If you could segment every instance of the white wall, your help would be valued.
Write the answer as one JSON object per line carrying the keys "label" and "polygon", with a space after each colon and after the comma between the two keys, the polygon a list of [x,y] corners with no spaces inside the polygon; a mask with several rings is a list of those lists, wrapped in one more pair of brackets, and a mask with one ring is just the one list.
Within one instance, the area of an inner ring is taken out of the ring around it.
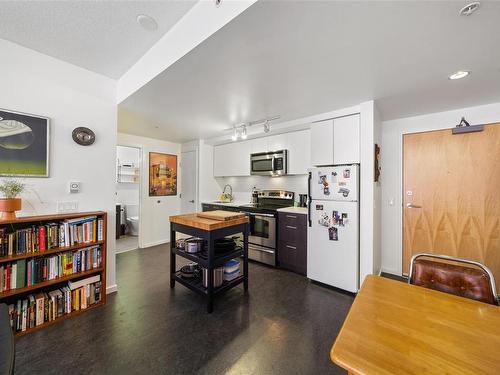
{"label": "white wall", "polygon": [[377,201],[376,188],[374,181],[374,145],[376,137],[375,124],[378,119],[378,116],[374,101],[370,101],[360,104],[360,201],[360,287],[368,274],[378,274],[380,270],[377,266],[380,261],[380,245],[375,243],[377,236],[375,232],[377,208],[379,205]]}
{"label": "white wall", "polygon": [[382,270],[386,272],[400,275],[402,271],[402,140],[403,134],[451,128],[458,124],[464,115],[471,125],[500,122],[500,103],[479,106],[400,119],[383,122],[382,131],[381,161],[382,201]]}
{"label": "white wall", "polygon": [[292,176],[272,177],[260,176],[238,177],[233,177],[215,178],[218,188],[215,192],[216,194],[208,198],[205,202],[210,201],[217,200],[225,185],[230,184],[233,190],[233,199],[238,202],[250,203],[251,197],[251,192],[254,185],[257,189],[264,190],[284,190],[291,191],[296,193],[295,200],[299,200],[299,194],[307,194],[307,183],[308,179],[307,175],[296,175]]}
{"label": "white wall", "polygon": [[[170,231],[169,216],[179,214],[180,212],[180,201],[179,194],[181,190],[181,175],[182,171],[179,167],[181,156],[181,144],[121,133],[118,133],[118,145],[138,147],[142,149],[141,182],[141,194],[139,238],[140,240],[139,246],[143,248],[169,242],[170,240]],[[149,152],[157,152],[169,154],[173,154],[178,156],[178,171],[177,175],[178,181],[178,192],[177,196],[149,197]]]}
{"label": "white wall", "polygon": [[[115,199],[114,195],[115,177],[116,112],[116,86],[114,81],[105,77],[0,39],[0,48],[2,55],[0,74],[0,108],[50,117],[50,178],[28,178],[24,180],[30,188],[23,196],[23,215],[56,213],[57,201],[77,201],[79,211],[102,210],[108,212],[107,284],[108,292],[116,289],[115,280],[115,259],[114,248],[115,226]],[[95,132],[97,141],[91,146],[85,147],[76,144],[72,139],[72,130],[79,126],[87,126]],[[81,181],[81,193],[69,194],[69,181]]]}

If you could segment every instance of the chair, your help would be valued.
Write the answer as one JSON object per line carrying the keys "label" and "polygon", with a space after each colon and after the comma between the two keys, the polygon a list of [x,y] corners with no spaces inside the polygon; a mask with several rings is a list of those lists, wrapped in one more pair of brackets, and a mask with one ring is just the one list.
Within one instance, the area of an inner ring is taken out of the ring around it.
{"label": "chair", "polygon": [[15,347],[13,334],[12,329],[10,323],[10,319],[7,305],[3,304],[0,304],[0,374],[5,375],[3,374],[9,375],[14,373],[15,351]]}
{"label": "chair", "polygon": [[[426,253],[415,254],[411,259],[408,283],[459,296],[495,305],[499,304],[498,297],[496,291],[494,276],[488,268],[481,263],[465,259],[442,255]],[[450,261],[460,264],[451,264]],[[434,258],[432,259],[422,259],[420,258]]]}

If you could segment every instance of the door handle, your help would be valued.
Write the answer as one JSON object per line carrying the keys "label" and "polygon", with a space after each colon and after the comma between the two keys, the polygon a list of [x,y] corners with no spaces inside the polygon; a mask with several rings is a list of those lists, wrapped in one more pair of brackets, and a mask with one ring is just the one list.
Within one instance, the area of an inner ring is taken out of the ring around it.
{"label": "door handle", "polygon": [[189,200],[189,203],[194,203],[196,201],[192,200]]}
{"label": "door handle", "polygon": [[422,206],[411,204],[413,203],[407,203],[406,206],[408,208],[422,208]]}

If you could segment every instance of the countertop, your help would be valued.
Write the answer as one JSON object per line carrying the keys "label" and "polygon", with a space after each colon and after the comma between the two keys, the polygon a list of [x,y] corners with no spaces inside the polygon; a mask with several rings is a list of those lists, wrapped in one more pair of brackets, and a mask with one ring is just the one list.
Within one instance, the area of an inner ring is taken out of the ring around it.
{"label": "countertop", "polygon": [[235,201],[229,202],[211,201],[203,201],[202,204],[208,204],[224,206],[235,207],[246,205],[247,205],[250,203],[246,201]]}
{"label": "countertop", "polygon": [[294,213],[299,214],[303,214],[307,215],[308,214],[308,210],[307,207],[287,207],[285,208],[280,208],[276,210],[279,212]]}
{"label": "countertop", "polygon": [[246,216],[237,219],[221,221],[222,220],[215,220],[198,217],[196,213],[192,213],[190,214],[176,215],[169,218],[171,223],[175,223],[187,226],[196,228],[207,231],[211,231],[223,228],[231,227],[236,225],[248,223],[248,217]]}

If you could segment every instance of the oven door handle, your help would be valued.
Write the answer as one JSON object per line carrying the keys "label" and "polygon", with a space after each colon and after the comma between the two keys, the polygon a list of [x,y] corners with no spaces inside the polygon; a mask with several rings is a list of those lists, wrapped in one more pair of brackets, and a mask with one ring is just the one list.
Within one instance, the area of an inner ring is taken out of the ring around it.
{"label": "oven door handle", "polygon": [[259,251],[264,252],[271,254],[272,254],[276,253],[272,250],[268,250],[263,248],[252,247],[254,246],[249,245],[249,250]]}
{"label": "oven door handle", "polygon": [[240,213],[249,214],[247,215],[255,216],[270,217],[274,218],[276,216],[272,214],[257,213],[253,213],[242,211],[240,211]]}

